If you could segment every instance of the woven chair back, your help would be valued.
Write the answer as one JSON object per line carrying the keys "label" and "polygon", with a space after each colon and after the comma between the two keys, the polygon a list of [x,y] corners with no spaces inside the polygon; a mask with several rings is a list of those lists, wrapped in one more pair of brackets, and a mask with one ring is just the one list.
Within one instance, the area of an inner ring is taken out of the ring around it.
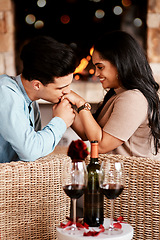
{"label": "woven chair back", "polygon": [[[125,188],[121,195],[115,200],[114,205],[114,217],[117,218],[120,216],[123,216],[125,221],[130,224],[134,229],[134,240],[160,240],[160,161],[156,160],[152,160],[147,158],[135,157],[125,157],[117,155],[100,154],[99,158],[100,162],[103,160],[108,158],[112,160],[115,158],[123,161],[125,170]],[[105,198],[105,208],[104,206],[105,213],[105,217],[110,217],[110,201]]]}
{"label": "woven chair back", "polygon": [[35,239],[44,240],[51,240],[57,239],[56,234],[56,227],[70,215],[70,199],[64,192],[61,185],[63,165],[69,163],[70,158],[65,155],[53,155],[37,160],[34,162],[20,162],[2,163],[0,167],[0,235],[2,240],[19,240],[17,239],[26,240]]}

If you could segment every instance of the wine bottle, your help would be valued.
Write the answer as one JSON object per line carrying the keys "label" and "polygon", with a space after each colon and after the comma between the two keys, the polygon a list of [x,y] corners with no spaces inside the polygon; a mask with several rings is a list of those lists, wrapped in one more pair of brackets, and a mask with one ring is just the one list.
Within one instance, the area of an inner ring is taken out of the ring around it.
{"label": "wine bottle", "polygon": [[104,198],[103,194],[100,190],[99,184],[98,175],[100,169],[100,165],[98,161],[98,141],[91,141],[91,147],[90,162],[87,167],[88,175],[88,185],[85,191],[84,196],[84,222],[86,222],[89,226],[93,227],[97,227],[101,224],[103,224],[103,219],[104,221],[103,214],[103,208]]}

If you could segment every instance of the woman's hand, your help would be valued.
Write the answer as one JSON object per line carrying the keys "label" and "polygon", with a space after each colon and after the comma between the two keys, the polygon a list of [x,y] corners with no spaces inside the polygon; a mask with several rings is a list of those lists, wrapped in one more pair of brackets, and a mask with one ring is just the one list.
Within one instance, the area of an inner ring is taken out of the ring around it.
{"label": "woman's hand", "polygon": [[67,99],[62,100],[60,103],[54,105],[53,108],[53,117],[57,117],[55,116],[62,118],[66,124],[67,128],[72,125],[73,122],[75,118],[75,114],[73,109],[71,105]]}
{"label": "woman's hand", "polygon": [[63,97],[63,99],[66,99],[74,105],[78,106],[76,107],[78,108],[83,105],[86,101],[80,96],[74,92],[72,91],[71,90],[69,94],[65,94]]}

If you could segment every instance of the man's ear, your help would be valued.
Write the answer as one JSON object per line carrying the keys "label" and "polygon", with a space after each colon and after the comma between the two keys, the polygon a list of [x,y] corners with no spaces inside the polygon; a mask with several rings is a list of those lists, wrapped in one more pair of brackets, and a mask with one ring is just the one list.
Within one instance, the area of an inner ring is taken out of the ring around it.
{"label": "man's ear", "polygon": [[39,91],[42,85],[42,83],[38,80],[32,80],[32,85],[34,90]]}

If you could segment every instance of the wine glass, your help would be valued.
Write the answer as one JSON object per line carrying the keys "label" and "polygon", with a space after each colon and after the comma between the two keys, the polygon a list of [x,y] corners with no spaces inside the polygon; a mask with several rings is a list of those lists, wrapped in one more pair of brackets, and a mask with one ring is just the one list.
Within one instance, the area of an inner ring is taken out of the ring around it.
{"label": "wine glass", "polygon": [[79,234],[80,231],[78,229],[76,225],[76,200],[82,196],[87,186],[88,180],[88,175],[85,163],[83,160],[79,160],[77,161],[73,161],[68,164],[65,164],[63,171],[62,184],[64,192],[72,199],[73,207],[73,224],[65,229],[67,229],[69,234],[75,235]]}
{"label": "wine glass", "polygon": [[112,159],[106,159],[102,161],[99,174],[99,183],[100,189],[105,196],[109,199],[111,200],[111,213],[110,224],[109,228],[105,229],[105,233],[111,235],[122,233],[122,230],[120,229],[115,228],[113,224],[113,211],[114,199],[116,199],[122,192],[124,188],[124,182],[125,180],[123,163],[121,160],[114,158]]}

